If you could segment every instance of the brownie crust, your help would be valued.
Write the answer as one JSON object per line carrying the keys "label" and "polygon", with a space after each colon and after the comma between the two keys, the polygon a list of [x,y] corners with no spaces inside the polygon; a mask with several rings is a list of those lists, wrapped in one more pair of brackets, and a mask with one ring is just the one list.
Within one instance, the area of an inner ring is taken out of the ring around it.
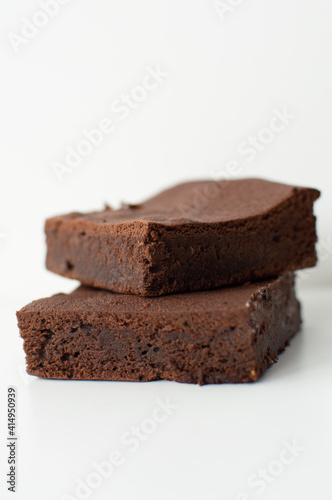
{"label": "brownie crust", "polygon": [[297,187],[256,179],[241,179],[230,181],[200,181],[181,184],[163,192],[140,205],[126,205],[117,211],[106,207],[103,211],[86,214],[74,213],[49,219],[45,226],[48,248],[46,265],[49,270],[64,276],[79,280],[82,284],[118,292],[148,296],[158,296],[176,293],[209,289],[277,277],[283,272],[315,266],[317,260],[315,249],[316,236],[313,203],[319,196],[319,190]]}
{"label": "brownie crust", "polygon": [[69,295],[61,294],[32,302],[17,313],[20,334],[24,340],[28,373],[42,378],[127,381],[150,381],[163,379],[187,383],[209,384],[230,382],[234,383],[255,381],[273,363],[300,326],[300,307],[294,293],[294,273],[288,273],[275,280],[217,290],[153,298],[117,294],[82,286]]}

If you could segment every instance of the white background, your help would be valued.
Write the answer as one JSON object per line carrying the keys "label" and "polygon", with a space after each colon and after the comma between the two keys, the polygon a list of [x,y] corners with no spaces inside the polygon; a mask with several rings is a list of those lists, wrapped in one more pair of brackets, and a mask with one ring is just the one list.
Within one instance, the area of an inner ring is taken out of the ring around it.
{"label": "white background", "polygon": [[[329,310],[332,276],[332,256],[331,96],[332,3],[325,0],[225,0],[224,5],[239,5],[219,16],[212,0],[133,0],[92,2],[73,0],[64,6],[25,43],[19,43],[16,52],[11,41],[40,10],[38,2],[31,0],[2,1],[0,6],[1,56],[0,100],[1,193],[0,244],[1,300],[1,400],[0,498],[7,498],[4,474],[7,470],[5,442],[6,390],[11,383],[18,389],[18,499],[60,499],[63,493],[74,495],[76,478],[84,479],[92,470],[92,461],[103,461],[109,452],[117,448],[122,434],[151,414],[157,398],[169,397],[179,408],[89,498],[122,500],[187,499],[233,500],[244,490],[251,498],[274,499],[310,498],[328,496],[331,435],[327,422],[331,420],[329,350],[331,346]],[[304,329],[281,359],[257,384],[242,386],[194,387],[170,383],[134,384],[43,381],[24,376],[24,355],[13,312],[35,298],[75,288],[75,283],[45,271],[44,218],[60,213],[101,208],[105,202],[116,207],[121,201],[136,202],[184,179],[224,177],[230,161],[238,161],[240,176],[258,176],[274,180],[315,187],[323,191],[316,205],[322,258],[317,270],[300,274],[299,285],[305,317]],[[104,117],[114,121],[114,129],[61,183],[53,170],[54,162],[64,162],[67,147],[75,148],[84,137],[83,130],[96,128]],[[247,486],[248,477],[277,458],[285,440],[296,440],[307,449],[261,493]],[[168,76],[124,119],[111,108],[115,100],[141,83],[149,68],[159,66]],[[238,151],[241,144],[268,126],[276,108],[294,117],[251,161]]]}

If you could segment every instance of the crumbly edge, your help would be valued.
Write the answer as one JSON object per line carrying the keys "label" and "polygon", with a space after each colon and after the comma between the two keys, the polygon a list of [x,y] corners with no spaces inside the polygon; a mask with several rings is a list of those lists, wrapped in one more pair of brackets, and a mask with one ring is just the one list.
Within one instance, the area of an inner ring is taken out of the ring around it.
{"label": "crumbly edge", "polygon": [[145,290],[143,274],[145,268],[148,264],[148,250],[145,243],[148,235],[149,227],[148,223],[144,221],[114,227],[111,231],[102,230],[94,224],[87,224],[83,221],[65,220],[57,219],[50,219],[46,222],[45,229],[47,237],[47,253],[46,266],[49,270],[66,277],[78,280],[83,284],[99,288],[110,289],[119,293],[132,293],[144,295]]}
{"label": "crumbly edge", "polygon": [[301,317],[300,304],[295,295],[295,278],[293,272],[286,273],[273,283],[259,289],[254,295],[248,304],[250,312],[249,323],[252,328],[253,334],[252,340],[255,351],[255,356],[257,367],[255,376],[259,378],[262,373],[271,365],[277,362],[278,356],[286,347],[289,343],[290,339],[299,331],[301,324]]}
{"label": "crumbly edge", "polygon": [[312,209],[314,201],[318,195],[315,190],[301,189],[283,203],[279,205],[272,211],[260,216],[225,224],[209,224],[205,226],[199,225],[182,224],[174,227],[151,223],[147,240],[149,266],[144,269],[144,288],[146,296],[155,296],[188,291],[205,290],[222,286],[237,285],[247,282],[278,277],[283,272],[315,266],[317,259],[315,244],[317,240],[315,225],[315,217]]}

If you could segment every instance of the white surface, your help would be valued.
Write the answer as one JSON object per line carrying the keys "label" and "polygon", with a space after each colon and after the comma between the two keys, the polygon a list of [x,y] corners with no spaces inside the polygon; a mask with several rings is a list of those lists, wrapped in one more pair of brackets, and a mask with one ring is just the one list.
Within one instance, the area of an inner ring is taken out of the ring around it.
{"label": "white surface", "polygon": [[[24,359],[12,311],[21,304],[10,302],[0,311],[6,336],[1,339],[1,350],[9,354],[3,367],[1,398],[4,402],[6,386],[15,384],[18,394],[18,492],[15,497],[19,500],[34,499],[58,500],[66,493],[74,496],[77,479],[85,480],[94,471],[93,462],[104,462],[110,453],[119,449],[125,459],[89,498],[96,500],[110,498],[117,500],[165,500],[171,498],[182,500],[234,500],[244,491],[253,499],[300,499],[324,498],[330,487],[330,452],[332,444],[330,425],[332,416],[331,393],[331,375],[332,322],[328,309],[332,294],[332,288],[323,288],[303,291],[304,327],[273,367],[256,384],[209,386],[200,387],[169,382],[126,383],[47,381],[23,375]],[[123,435],[152,415],[157,399],[167,400],[178,408],[133,452],[120,442]],[[267,467],[279,467],[274,462],[284,448],[284,442],[291,444],[295,440],[303,449],[293,463],[287,465],[261,495],[247,483],[250,476]],[[6,494],[2,483],[0,498],[12,498],[12,494]],[[1,452],[2,466],[5,458],[2,448]]]}
{"label": "white surface", "polygon": [[[1,161],[0,232],[1,332],[0,433],[5,432],[5,400],[8,383],[18,387],[19,473],[17,500],[60,500],[62,492],[74,493],[76,477],[83,479],[92,472],[92,461],[102,461],[111,450],[118,448],[121,434],[150,415],[155,406],[155,399],[167,397],[179,407],[134,454],[127,456],[124,464],[90,497],[94,499],[137,500],[235,499],[242,491],[261,499],[319,498],[328,495],[331,434],[328,424],[331,420],[330,359],[332,256],[331,213],[332,209],[331,130],[332,101],[331,96],[332,1],[320,0],[224,1],[237,6],[220,20],[210,0],[180,0],[70,1],[15,53],[7,35],[21,32],[24,17],[31,20],[41,8],[36,0],[14,0],[0,3],[1,65],[0,92],[0,155]],[[304,301],[305,328],[273,369],[256,385],[199,388],[168,383],[132,384],[52,382],[23,378],[24,358],[14,315],[15,310],[33,299],[76,288],[74,283],[44,270],[45,244],[42,230],[45,218],[64,211],[98,209],[105,202],[116,206],[120,201],[137,202],[175,182],[195,178],[224,178],[229,172],[229,161],[238,162],[237,175],[266,177],[274,180],[317,187],[324,192],[316,207],[320,240],[320,263],[317,269],[301,273],[300,285]],[[66,147],[75,147],[84,137],[83,130],[96,128],[103,118],[113,119],[115,129],[60,183],[52,170],[54,162],[64,162]],[[246,485],[249,475],[277,458],[285,440],[296,440],[307,449],[260,495]],[[168,74],[124,120],[112,107],[114,101],[143,82],[148,69],[158,66]],[[242,142],[268,128],[277,108],[294,116],[252,160],[239,151]],[[0,444],[0,498],[7,498],[2,474],[6,469],[6,452],[3,438]]]}

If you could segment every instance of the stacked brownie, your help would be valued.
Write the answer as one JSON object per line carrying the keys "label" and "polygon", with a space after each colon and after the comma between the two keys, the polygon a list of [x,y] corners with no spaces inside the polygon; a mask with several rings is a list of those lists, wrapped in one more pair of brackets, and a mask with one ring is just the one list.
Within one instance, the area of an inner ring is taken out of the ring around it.
{"label": "stacked brownie", "polygon": [[300,327],[300,307],[294,291],[294,270],[316,265],[316,236],[313,204],[320,194],[314,189],[297,187],[256,179],[242,179],[231,181],[205,181],[185,183],[169,189],[139,205],[125,205],[117,211],[107,207],[102,211],[87,214],[75,213],[50,219],[46,222],[48,269],[69,278],[78,279],[83,285],[69,295],[60,294],[33,302],[17,313],[21,335],[24,340],[28,373],[46,378],[145,381],[164,379],[198,384],[255,381],[277,357]]}

